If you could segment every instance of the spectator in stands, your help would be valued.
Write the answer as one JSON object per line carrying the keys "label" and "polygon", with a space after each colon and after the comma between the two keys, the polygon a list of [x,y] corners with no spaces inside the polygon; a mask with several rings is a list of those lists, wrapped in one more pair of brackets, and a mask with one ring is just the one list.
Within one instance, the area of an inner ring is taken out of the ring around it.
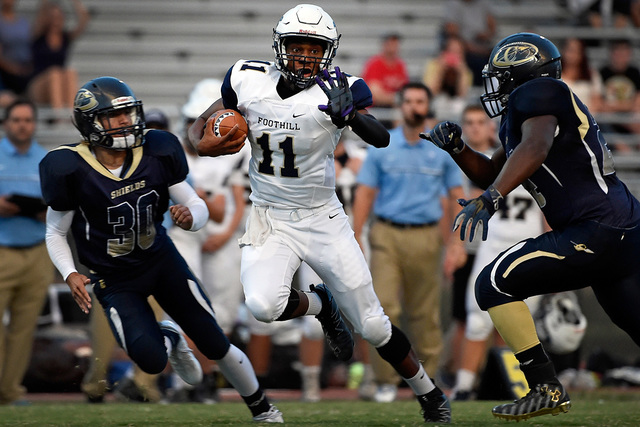
{"label": "spectator in stands", "polygon": [[588,8],[588,19],[591,26],[595,28],[607,27],[622,28],[630,24],[635,27],[640,27],[640,0],[594,0]]}
{"label": "spectator in stands", "polygon": [[406,65],[400,54],[401,40],[401,36],[396,33],[391,33],[383,36],[381,43],[381,49],[379,53],[371,57],[365,64],[362,73],[362,77],[370,88],[373,98],[373,107],[385,109],[384,117],[380,117],[382,123],[388,128],[393,127],[392,108],[396,106],[396,95],[400,88],[409,81],[409,77]]}
{"label": "spectator in stands", "polygon": [[467,101],[467,96],[473,81],[472,73],[465,61],[464,43],[460,37],[452,36],[447,38],[439,55],[426,63],[423,81],[431,90],[434,96],[432,106],[437,120],[459,120]]}
{"label": "spectator in stands", "polygon": [[1,0],[0,7],[0,79],[5,89],[16,95],[21,95],[26,94],[26,89],[32,74],[32,58],[30,45],[31,41],[31,23],[24,17],[17,14],[15,6],[18,0]]}
{"label": "spectator in stands", "polygon": [[6,136],[0,140],[0,315],[9,312],[9,323],[0,320],[0,404],[24,404],[25,389],[21,384],[29,364],[36,325],[46,299],[48,288],[54,278],[54,271],[45,246],[45,217],[46,207],[43,202],[37,166],[47,152],[33,139],[36,129],[36,106],[28,100],[18,99],[5,109],[4,124]]}
{"label": "spectator in stands", "polygon": [[494,44],[494,38],[496,34],[496,22],[490,1],[486,0],[451,0],[446,3],[444,26],[444,37],[459,36],[464,42],[466,63],[473,73],[473,86],[482,86],[482,70],[488,59]]}
{"label": "spectator in stands", "polygon": [[[640,70],[632,62],[633,51],[630,41],[626,39],[612,40],[609,50],[609,63],[600,69],[603,87],[603,99],[601,105],[601,111],[611,113],[640,113]],[[626,134],[640,134],[640,126],[635,118],[631,121],[615,122],[603,127],[603,130]],[[612,149],[620,151],[630,151],[634,148],[622,142],[613,140],[610,144]]]}
{"label": "spectator in stands", "polygon": [[28,93],[31,99],[38,104],[49,106],[55,109],[71,109],[78,85],[77,80],[77,71],[68,65],[69,56],[72,45],[85,30],[90,19],[88,11],[81,0],[72,0],[76,17],[76,26],[71,30],[66,30],[65,25],[65,13],[61,5],[47,0],[41,0],[33,31],[31,47],[33,60],[33,76],[28,87]]}
{"label": "spectator in stands", "polygon": [[600,108],[600,104],[602,87],[602,80],[600,75],[597,70],[593,69],[590,65],[584,41],[578,38],[570,37],[563,43],[561,54],[562,78],[569,86],[572,90],[587,106],[591,112],[598,112]]}
{"label": "spectator in stands", "polygon": [[[353,217],[355,237],[362,246],[363,228],[372,212],[375,217],[369,231],[370,265],[374,288],[392,323],[396,324],[406,320],[406,328],[412,338],[419,359],[427,372],[436,372],[442,348],[442,334],[440,320],[440,301],[443,242],[447,243],[445,265],[454,265],[453,258],[464,257],[463,243],[458,239],[450,238],[453,213],[444,211],[440,198],[450,198],[452,210],[456,200],[463,197],[461,172],[454,162],[420,139],[419,134],[425,130],[430,98],[430,90],[423,83],[409,83],[400,90],[400,108],[402,115],[402,124],[391,131],[389,148],[369,151],[358,174],[358,182],[353,205]],[[370,351],[370,357],[378,389],[373,398],[376,402],[390,402],[395,400],[400,379],[390,366],[385,365],[376,351]]]}

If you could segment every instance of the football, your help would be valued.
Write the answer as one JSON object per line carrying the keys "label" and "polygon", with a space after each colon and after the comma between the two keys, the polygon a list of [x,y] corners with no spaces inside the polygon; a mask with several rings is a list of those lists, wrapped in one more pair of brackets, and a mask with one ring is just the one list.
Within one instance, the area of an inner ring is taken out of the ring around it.
{"label": "football", "polygon": [[248,126],[243,116],[237,111],[230,109],[226,109],[224,110],[220,110],[214,113],[207,121],[207,126],[210,126],[215,136],[220,137],[226,135],[237,123],[238,129],[233,139],[238,139],[243,136],[246,136],[248,132]]}

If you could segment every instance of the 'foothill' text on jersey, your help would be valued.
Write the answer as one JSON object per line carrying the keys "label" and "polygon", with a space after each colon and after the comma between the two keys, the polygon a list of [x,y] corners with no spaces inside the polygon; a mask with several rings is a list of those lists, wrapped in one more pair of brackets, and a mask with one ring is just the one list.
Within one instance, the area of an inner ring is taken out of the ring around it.
{"label": "'foothill' text on jersey", "polygon": [[[341,133],[332,122],[328,115],[318,109],[318,105],[327,103],[327,98],[323,91],[315,84],[285,99],[278,94],[277,85],[282,74],[272,62],[239,60],[226,74],[222,87],[222,96],[225,108],[235,109],[245,117],[249,130],[248,138],[251,144],[252,154],[249,169],[252,190],[251,201],[258,206],[273,206],[279,208],[311,208],[325,205],[335,195],[334,151]],[[352,91],[355,109],[369,108],[372,101],[371,92],[362,79],[349,75],[348,80]]]}

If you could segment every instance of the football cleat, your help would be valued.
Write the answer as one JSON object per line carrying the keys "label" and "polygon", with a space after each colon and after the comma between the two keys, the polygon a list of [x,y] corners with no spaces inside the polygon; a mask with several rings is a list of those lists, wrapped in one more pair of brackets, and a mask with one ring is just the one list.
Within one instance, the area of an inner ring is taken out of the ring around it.
{"label": "football cleat", "polygon": [[174,371],[189,385],[195,385],[200,383],[203,378],[203,372],[201,366],[195,357],[192,350],[189,348],[185,339],[172,322],[166,320],[158,322],[163,334],[169,338],[173,343],[171,351],[169,354],[169,361]]}
{"label": "football cleat", "polygon": [[342,361],[348,361],[353,356],[354,341],[350,331],[341,317],[340,312],[332,294],[325,284],[310,285],[310,290],[318,295],[322,302],[322,307],[321,311],[316,317],[320,322],[326,338],[327,343],[337,358]]}
{"label": "football cleat", "polygon": [[257,422],[270,423],[284,423],[283,416],[281,412],[274,406],[270,404],[270,407],[268,411],[259,414],[253,417],[253,421]]}
{"label": "football cleat", "polygon": [[429,393],[417,397],[422,409],[421,413],[426,423],[451,423],[451,407],[449,401],[443,392],[437,387]]}
{"label": "football cleat", "polygon": [[555,415],[568,412],[571,406],[570,398],[560,383],[550,383],[548,384],[537,384],[530,390],[528,394],[512,403],[499,405],[493,408],[492,412],[494,416],[502,419],[519,421],[528,419],[534,417],[548,414]]}

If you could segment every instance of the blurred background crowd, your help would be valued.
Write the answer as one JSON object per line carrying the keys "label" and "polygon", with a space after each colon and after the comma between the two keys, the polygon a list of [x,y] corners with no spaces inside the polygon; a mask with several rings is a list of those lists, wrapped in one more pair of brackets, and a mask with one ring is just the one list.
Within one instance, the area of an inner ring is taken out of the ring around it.
{"label": "blurred background crowd", "polygon": [[[495,42],[510,34],[529,30],[551,39],[562,51],[562,77],[593,113],[614,155],[617,171],[637,198],[640,194],[640,0],[332,0],[325,0],[321,5],[335,20],[342,37],[334,63],[347,72],[364,78],[374,94],[371,112],[390,129],[403,123],[399,90],[407,83],[424,83],[430,90],[427,128],[444,119],[461,123],[467,143],[477,142],[480,150],[490,152],[497,142],[497,123],[490,121],[478,106],[482,87],[481,71]],[[3,109],[19,98],[26,97],[38,106],[34,140],[47,149],[79,140],[71,119],[72,100],[81,83],[106,74],[125,80],[144,103],[147,125],[168,129],[184,141],[187,126],[218,97],[221,81],[228,68],[238,59],[273,60],[270,36],[282,12],[297,4],[289,0],[269,0],[264,2],[204,0],[0,0],[0,105]],[[269,325],[259,324],[242,305],[237,238],[241,235],[248,188],[244,171],[246,155],[238,156],[234,164],[217,159],[200,159],[186,147],[193,186],[207,199],[218,195],[226,220],[187,237],[180,229],[169,232],[194,272],[210,283],[211,301],[223,320],[218,322],[236,345],[246,350],[264,387],[301,389],[304,401],[319,401],[321,389],[332,387],[356,388],[361,398],[385,402],[395,400],[399,385],[376,381],[366,343],[360,343],[353,360],[343,364],[324,350],[317,326],[296,320]],[[96,306],[89,317],[77,309],[62,278],[55,277],[34,331],[31,361],[23,382],[29,391],[83,391],[90,402],[101,402],[110,392],[124,400],[213,402],[220,398],[216,390],[226,386],[213,364],[206,365],[203,385],[193,388],[181,383],[168,372],[157,378],[142,378],[111,338],[97,339],[99,332],[111,336]],[[566,381],[575,387],[592,388],[604,384],[640,385],[640,351],[602,312],[588,288],[571,296],[589,322],[576,347],[560,351],[557,360]],[[432,271],[438,278],[439,291],[430,304],[431,313],[437,313],[443,345],[434,350],[433,370],[441,387],[458,393],[457,398],[496,397],[482,387],[483,370],[490,367],[492,349],[500,346],[499,339],[491,338],[486,346],[465,348],[478,352],[474,368],[465,368],[461,357],[466,321],[465,289],[473,268],[471,256],[464,270],[450,272],[444,264]],[[350,214],[359,172],[368,152],[355,135],[346,131],[335,155],[339,196]],[[298,276],[302,288],[318,280],[312,272],[300,270]],[[558,301],[541,301],[539,319]],[[363,250],[369,255],[366,238],[362,239]],[[9,324],[11,316],[4,314],[2,323]],[[462,186],[467,195],[473,190],[466,184]],[[479,248],[466,248],[470,256]],[[0,137],[6,136],[8,130],[3,126]]]}

